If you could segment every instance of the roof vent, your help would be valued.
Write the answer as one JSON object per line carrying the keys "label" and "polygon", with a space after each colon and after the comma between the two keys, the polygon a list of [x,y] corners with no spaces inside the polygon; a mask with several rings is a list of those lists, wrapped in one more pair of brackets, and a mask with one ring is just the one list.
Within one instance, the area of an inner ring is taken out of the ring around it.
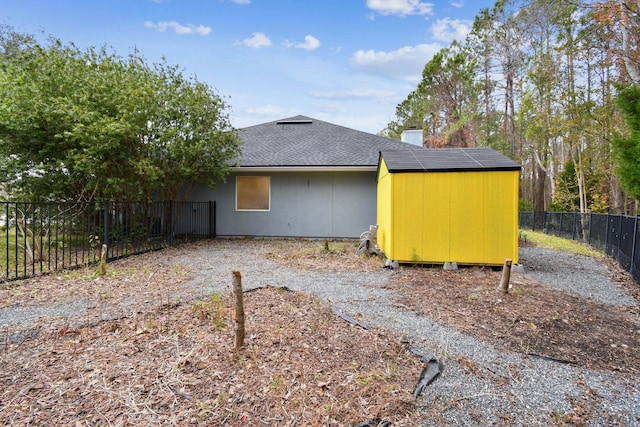
{"label": "roof vent", "polygon": [[285,124],[311,124],[312,122],[312,120],[308,119],[291,119],[287,120],[281,120],[276,122],[276,124],[280,125]]}

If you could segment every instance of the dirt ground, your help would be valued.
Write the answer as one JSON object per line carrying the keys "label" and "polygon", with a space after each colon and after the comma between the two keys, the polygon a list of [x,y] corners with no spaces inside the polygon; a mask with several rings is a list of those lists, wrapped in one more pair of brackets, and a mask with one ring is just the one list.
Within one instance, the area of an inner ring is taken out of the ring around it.
{"label": "dirt ground", "polygon": [[[278,425],[282,426],[351,425],[366,421],[386,420],[397,426],[416,426],[421,418],[412,395],[423,365],[405,346],[399,337],[385,330],[365,329],[349,325],[333,314],[327,304],[312,296],[269,287],[244,293],[245,311],[253,321],[243,349],[235,350],[231,295],[212,295],[196,302],[187,295],[179,299],[168,297],[194,274],[182,265],[160,266],[151,253],[111,263],[107,276],[95,277],[95,267],[0,285],[0,307],[37,306],[86,298],[96,302],[92,310],[71,318],[40,318],[35,325],[0,330],[0,424],[7,425]],[[497,292],[501,272],[476,267],[444,272],[441,268],[402,267],[402,272],[388,285],[399,292],[398,303],[457,329],[513,351],[595,369],[635,375],[640,364],[639,310],[598,304],[514,275],[509,295]],[[371,270],[381,268],[381,260],[353,258],[352,245],[326,250],[317,241],[303,245],[281,245],[263,255],[277,262],[302,269]],[[617,283],[638,300],[638,286],[612,262],[609,267]],[[120,311],[117,316],[104,316],[107,311],[125,304],[132,309]]]}
{"label": "dirt ground", "polygon": [[[416,268],[404,272],[392,286],[403,294],[399,302],[422,314],[427,315],[439,322],[486,341],[502,346],[511,351],[552,359],[564,363],[600,370],[636,374],[640,373],[640,335],[638,307],[627,307],[607,305],[581,298],[516,275],[512,279],[510,292],[505,295],[497,289],[501,278],[501,271],[477,268],[469,268],[452,271],[430,268]],[[609,262],[609,267],[620,285],[631,295],[638,299],[639,293],[637,284],[613,262]]]}

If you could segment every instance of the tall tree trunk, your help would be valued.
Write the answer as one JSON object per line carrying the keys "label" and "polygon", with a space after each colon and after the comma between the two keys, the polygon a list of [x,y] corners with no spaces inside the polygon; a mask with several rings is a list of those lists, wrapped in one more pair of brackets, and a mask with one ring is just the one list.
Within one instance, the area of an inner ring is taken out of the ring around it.
{"label": "tall tree trunk", "polygon": [[546,210],[545,199],[546,179],[547,175],[545,170],[540,163],[536,160],[534,168],[534,192],[533,196],[534,212],[543,212]]}
{"label": "tall tree trunk", "polygon": [[620,0],[620,5],[622,16],[622,22],[620,26],[622,30],[622,42],[623,58],[626,70],[633,84],[640,85],[640,64],[636,61],[634,59],[632,52],[632,46],[630,42],[631,37],[637,29],[637,27],[633,21],[637,13],[639,8],[637,0]]}

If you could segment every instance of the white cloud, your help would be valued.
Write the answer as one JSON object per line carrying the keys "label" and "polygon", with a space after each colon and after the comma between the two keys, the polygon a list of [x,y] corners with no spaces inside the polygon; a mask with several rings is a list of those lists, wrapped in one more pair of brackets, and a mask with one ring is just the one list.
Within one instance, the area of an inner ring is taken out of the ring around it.
{"label": "white cloud", "polygon": [[464,7],[464,2],[462,1],[451,1],[451,6],[456,8],[460,8]]}
{"label": "white cloud", "polygon": [[317,49],[320,45],[320,41],[314,37],[310,35],[306,35],[308,36],[305,36],[305,40],[303,43],[299,43],[294,46],[297,48],[304,49],[310,51]]}
{"label": "white cloud", "polygon": [[251,0],[230,0],[234,3],[239,4],[250,4]]}
{"label": "white cloud", "polygon": [[383,15],[397,15],[401,16],[414,15],[431,15],[433,12],[434,3],[429,3],[418,0],[367,0],[367,7]]}
{"label": "white cloud", "polygon": [[157,23],[154,23],[150,21],[146,21],[144,24],[145,28],[154,29],[159,32],[164,32],[169,29],[173,29],[177,35],[188,35],[192,34],[203,35],[208,35],[212,30],[212,28],[207,26],[201,25],[197,26],[190,24],[186,25],[186,26],[174,21],[161,21]]}
{"label": "white cloud", "polygon": [[438,20],[430,26],[430,32],[432,33],[433,39],[449,43],[455,40],[462,42],[472,29],[473,22],[469,20],[463,20],[447,18],[443,18]]}
{"label": "white cloud", "polygon": [[365,73],[392,79],[407,81],[413,83],[418,83],[421,79],[422,71],[425,64],[443,47],[436,43],[431,44],[422,44],[414,46],[407,46],[397,50],[388,52],[383,51],[363,50],[358,51],[351,57],[350,61],[351,67],[355,70]]}
{"label": "white cloud", "polygon": [[244,39],[243,42],[245,46],[253,48],[268,47],[272,46],[272,42],[264,33],[260,32],[253,32],[251,38]]}

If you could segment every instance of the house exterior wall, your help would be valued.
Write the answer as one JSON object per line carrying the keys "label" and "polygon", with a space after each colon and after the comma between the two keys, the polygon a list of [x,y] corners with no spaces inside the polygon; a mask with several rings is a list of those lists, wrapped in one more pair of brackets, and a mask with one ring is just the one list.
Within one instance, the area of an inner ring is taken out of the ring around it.
{"label": "house exterior wall", "polygon": [[[376,221],[376,172],[280,172],[250,173],[234,172],[228,178],[226,183],[220,184],[213,190],[203,187],[197,189],[189,199],[196,201],[204,201],[215,200],[217,205],[216,226],[218,236],[295,237],[318,238],[356,238]],[[237,211],[235,207],[236,176],[270,176],[270,211]]]}
{"label": "house exterior wall", "polygon": [[388,173],[382,159],[378,181],[378,244],[389,259],[407,263],[433,263],[456,262],[460,264],[503,265],[505,258],[511,258],[515,264],[518,260],[518,171],[429,172],[410,173]]}

